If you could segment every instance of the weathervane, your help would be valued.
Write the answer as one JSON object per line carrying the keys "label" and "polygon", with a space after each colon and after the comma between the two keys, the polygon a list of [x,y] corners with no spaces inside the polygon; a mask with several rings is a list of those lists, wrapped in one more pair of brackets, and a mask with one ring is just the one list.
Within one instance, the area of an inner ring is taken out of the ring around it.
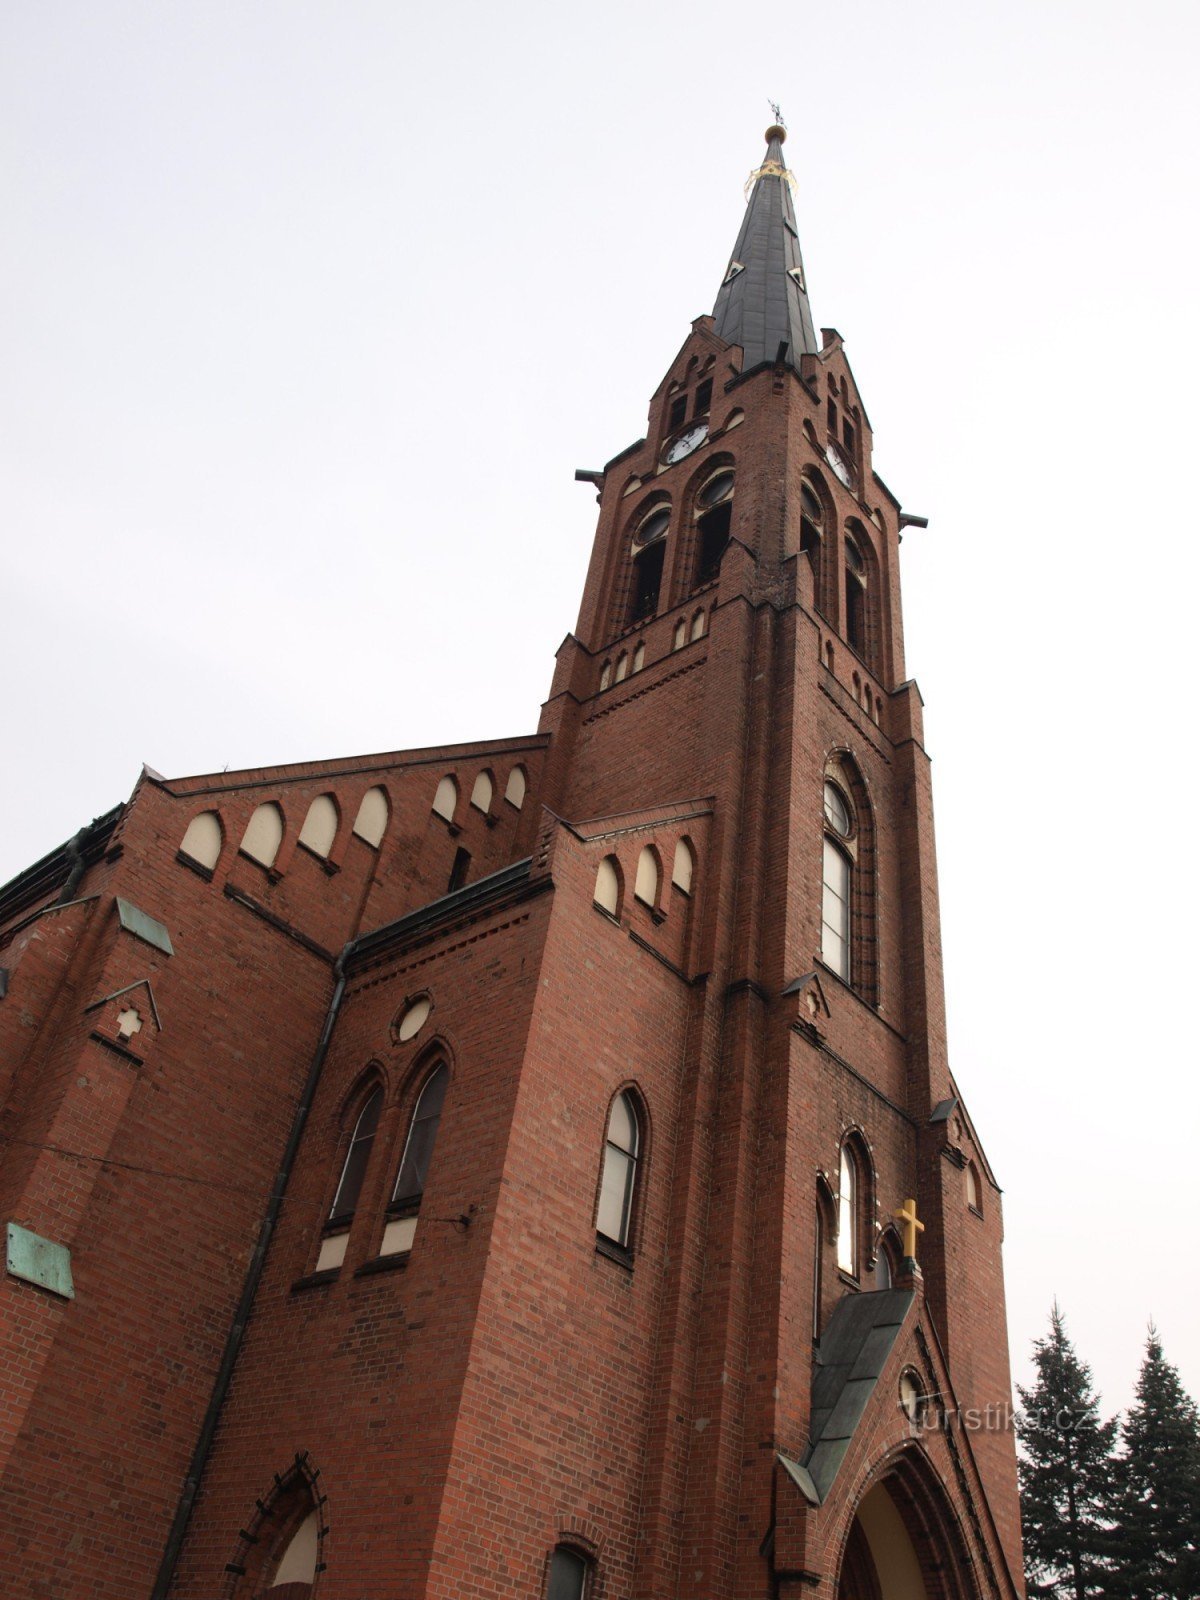
{"label": "weathervane", "polygon": [[767,100],[772,113],[773,119],[775,124],[785,129],[787,126],[781,110],[779,104],[769,99]]}

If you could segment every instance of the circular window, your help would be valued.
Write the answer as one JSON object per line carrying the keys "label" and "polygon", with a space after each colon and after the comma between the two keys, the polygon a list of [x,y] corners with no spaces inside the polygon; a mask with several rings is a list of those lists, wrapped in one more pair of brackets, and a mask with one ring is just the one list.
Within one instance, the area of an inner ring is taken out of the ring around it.
{"label": "circular window", "polygon": [[824,814],[827,825],[837,836],[843,839],[849,838],[851,831],[851,814],[847,801],[839,789],[833,783],[826,781],[824,788]]}
{"label": "circular window", "polygon": [[917,1373],[911,1368],[905,1368],[901,1375],[899,1382],[899,1404],[910,1421],[916,1423],[919,1419],[923,1408],[925,1396]]}
{"label": "circular window", "polygon": [[422,996],[412,1001],[402,1013],[397,1026],[396,1036],[401,1043],[413,1038],[420,1031],[431,1012],[431,1002],[428,996]]}
{"label": "circular window", "polygon": [[819,497],[808,483],[803,483],[801,487],[801,508],[803,517],[819,527],[823,520],[823,508]]}
{"label": "circular window", "polygon": [[712,478],[702,487],[697,498],[699,505],[706,509],[713,507],[728,498],[732,494],[734,483],[734,473],[727,471],[718,474]]}
{"label": "circular window", "polygon": [[651,513],[635,532],[635,542],[639,545],[646,545],[663,537],[667,532],[670,521],[670,510],[664,507]]}

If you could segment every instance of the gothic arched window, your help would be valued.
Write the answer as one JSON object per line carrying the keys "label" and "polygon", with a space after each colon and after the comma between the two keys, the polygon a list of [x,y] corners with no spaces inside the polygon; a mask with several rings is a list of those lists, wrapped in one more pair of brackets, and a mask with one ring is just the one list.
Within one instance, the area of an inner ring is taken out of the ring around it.
{"label": "gothic arched window", "polygon": [[871,1005],[878,1001],[878,975],[875,924],[875,871],[874,828],[870,798],[859,769],[848,752],[831,755],[823,775],[821,961]]}
{"label": "gothic arched window", "polygon": [[858,1162],[848,1143],[843,1143],[840,1156],[839,1174],[837,1264],[840,1270],[854,1276],[858,1274],[858,1231],[859,1181]]}
{"label": "gothic arched window", "polygon": [[641,1134],[638,1108],[632,1093],[623,1090],[613,1102],[608,1121],[596,1221],[597,1233],[621,1247],[628,1248],[636,1193]]}
{"label": "gothic arched window", "polygon": [[411,1249],[449,1080],[449,1067],[441,1060],[428,1075],[415,1103],[381,1244],[380,1254],[398,1254]]}
{"label": "gothic arched window", "polygon": [[699,586],[708,583],[718,575],[722,558],[729,541],[734,490],[734,473],[726,468],[719,471],[702,485],[696,497],[697,535],[697,561],[695,584]]}
{"label": "gothic arched window", "polygon": [[867,566],[862,550],[854,537],[847,533],[845,540],[846,640],[859,656],[865,659],[867,654]]}
{"label": "gothic arched window", "polygon": [[635,530],[634,537],[632,600],[629,621],[634,622],[654,615],[657,610],[666,553],[666,537],[670,524],[670,508],[660,503],[651,510]]}
{"label": "gothic arched window", "polygon": [[823,884],[821,953],[823,961],[847,982],[851,982],[851,890],[852,860],[848,847],[853,835],[853,814],[849,799],[839,785],[828,779],[824,783]]}
{"label": "gothic arched window", "polygon": [[373,1144],[377,1131],[384,1098],[382,1087],[376,1085],[363,1103],[355,1122],[324,1232],[316,1265],[318,1271],[340,1266],[345,1258],[350,1228],[358,1203]]}

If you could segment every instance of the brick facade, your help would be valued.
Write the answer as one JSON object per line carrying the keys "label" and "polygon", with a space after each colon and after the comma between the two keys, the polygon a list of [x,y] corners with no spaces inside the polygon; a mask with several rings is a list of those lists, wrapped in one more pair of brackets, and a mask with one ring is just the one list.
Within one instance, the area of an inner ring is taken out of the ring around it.
{"label": "brick facade", "polygon": [[[871,469],[871,433],[838,335],[754,365],[700,317],[652,401],[646,438],[608,464],[579,621],[561,648],[538,733],[510,740],[171,781],[144,772],[126,806],[0,892],[0,1044],[5,1218],[70,1251],[74,1298],[6,1274],[0,1460],[9,1536],[0,1555],[3,1592],[41,1597],[305,1595],[327,1600],[504,1600],[543,1595],[556,1546],[586,1563],[587,1600],[1023,1596],[1001,1265],[1001,1195],[947,1065],[930,780],[917,687],[905,675],[897,566],[902,509]],[[878,1307],[887,1269],[905,1315],[863,1344],[859,1407],[823,1493],[817,1467],[837,1425],[820,1411],[846,1295]],[[840,976],[822,928],[825,777],[851,807],[848,972]],[[636,1176],[624,1239],[596,1232],[609,1119],[621,1094],[637,1115]],[[390,1205],[422,1088],[442,1065],[448,1085],[418,1207]],[[360,1113],[377,1088],[381,1108],[351,1219],[326,1224]],[[669,512],[658,592],[639,618],[638,529],[658,505]],[[856,1170],[854,1271],[838,1268],[840,1152],[848,1140]],[[269,865],[238,849],[262,804],[278,806],[283,840]],[[221,842],[211,865],[179,850],[199,812],[217,815]],[[926,1224],[914,1273],[890,1219],[909,1196]],[[332,844],[299,843],[310,805],[328,795],[337,817]],[[730,537],[714,564],[703,496],[721,489]],[[380,841],[354,826],[370,790],[387,798]],[[616,911],[594,903],[604,862],[616,870]],[[317,1560],[297,1581],[282,1560],[309,1540]],[[924,1396],[916,1422],[899,1405],[901,1373]],[[688,454],[670,446],[699,416],[708,431]],[[784,184],[767,163],[750,209]],[[154,942],[122,904],[161,924],[170,943]],[[825,451],[840,446],[845,484]]]}

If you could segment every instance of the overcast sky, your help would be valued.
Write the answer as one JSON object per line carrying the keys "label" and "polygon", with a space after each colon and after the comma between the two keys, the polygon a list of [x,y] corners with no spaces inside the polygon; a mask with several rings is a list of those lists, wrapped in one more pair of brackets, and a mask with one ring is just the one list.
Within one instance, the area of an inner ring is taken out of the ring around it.
{"label": "overcast sky", "polygon": [[596,507],[572,469],[598,466],[642,434],[648,399],[696,315],[712,309],[774,97],[782,103],[815,320],[842,332],[876,432],[876,467],[907,508],[932,520],[903,544],[908,670],[921,683],[934,768],[953,1066],[1006,1193],[1008,1303],[1017,1376],[1057,1294],[1110,1410],[1128,1402],[1150,1315],[1194,1395],[1200,1393],[1200,1297],[1194,1281],[1197,1143],[1195,754],[1197,238],[1199,8],[1182,0],[796,4],[480,4],[3,0],[0,75],[4,247],[0,257],[0,501],[7,778],[0,790],[0,882],[129,794],[142,760],[171,775],[523,733],[534,729],[559,641],[574,624]]}

